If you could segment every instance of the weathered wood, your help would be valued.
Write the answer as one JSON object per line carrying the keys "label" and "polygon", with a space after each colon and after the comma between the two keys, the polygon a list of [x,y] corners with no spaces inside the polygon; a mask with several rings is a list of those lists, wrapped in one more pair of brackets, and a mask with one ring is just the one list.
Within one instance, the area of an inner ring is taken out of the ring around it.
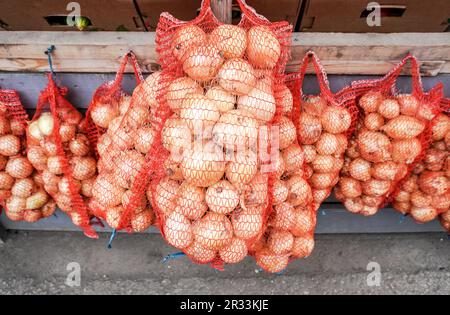
{"label": "weathered wood", "polygon": [[232,0],[212,0],[211,3],[211,8],[218,20],[224,23],[231,24],[232,20]]}
{"label": "weathered wood", "polygon": [[[155,33],[139,32],[0,32],[0,71],[16,71],[39,72],[48,70],[47,58],[44,52],[50,44],[57,46],[53,54],[55,70],[61,72],[115,72],[123,55],[129,50],[133,50],[142,64],[145,72],[151,71],[157,68],[155,46]],[[445,33],[351,34],[335,33],[294,33],[292,43],[292,58],[287,67],[288,71],[296,70],[304,55],[310,49],[315,51],[321,59],[328,73],[333,74],[384,74],[395,64],[408,53],[414,54],[422,63],[422,71],[424,75],[436,75],[440,73],[450,73],[450,36]]]}

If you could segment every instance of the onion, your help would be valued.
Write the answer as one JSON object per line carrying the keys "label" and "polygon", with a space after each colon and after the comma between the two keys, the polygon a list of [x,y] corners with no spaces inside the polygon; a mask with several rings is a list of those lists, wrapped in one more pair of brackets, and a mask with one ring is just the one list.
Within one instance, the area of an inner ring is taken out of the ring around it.
{"label": "onion", "polygon": [[410,200],[412,205],[416,207],[425,207],[430,206],[432,201],[432,197],[429,195],[424,194],[422,191],[418,190],[413,192],[410,194]]}
{"label": "onion", "polygon": [[281,112],[283,115],[288,115],[292,112],[293,106],[293,97],[291,92],[287,86],[283,84],[284,85],[279,86],[280,90],[278,93],[278,98],[282,99],[281,100],[280,102]]}
{"label": "onion", "polygon": [[204,150],[187,150],[185,155],[181,164],[181,170],[184,178],[190,183],[196,186],[205,187],[211,186],[222,178],[225,172],[226,164],[220,153],[216,152],[212,149],[205,148]]}
{"label": "onion", "polygon": [[239,202],[239,196],[236,190],[232,184],[226,180],[222,180],[211,186],[207,188],[205,199],[206,203],[210,210],[214,212],[223,214],[227,214],[231,212],[238,206]]}
{"label": "onion", "polygon": [[450,131],[450,117],[447,117],[449,116],[442,114],[438,114],[440,115],[437,115],[432,127],[432,138],[434,141],[438,141],[444,139],[444,138]]}
{"label": "onion", "polygon": [[411,197],[411,195],[410,193],[403,190],[400,190],[396,196],[395,195],[395,200],[399,202],[409,202]]}
{"label": "onion", "polygon": [[320,96],[311,96],[302,101],[301,106],[302,111],[305,113],[316,116],[320,116],[328,105],[325,99]]}
{"label": "onion", "polygon": [[208,44],[202,44],[204,45],[191,46],[186,52],[182,58],[183,65],[183,69],[186,74],[193,79],[202,82],[207,82],[213,79],[216,75],[219,69],[222,65],[224,61],[221,52],[214,45]]}
{"label": "onion", "polygon": [[193,233],[195,236],[196,241],[198,241],[201,246],[207,249],[218,250],[231,243],[233,238],[233,229],[232,225],[230,221],[225,215],[212,212],[209,212],[193,226]]}
{"label": "onion", "polygon": [[344,201],[344,205],[347,210],[353,213],[360,213],[363,209],[364,205],[361,199],[362,198],[356,198],[354,199],[347,199]]}
{"label": "onion", "polygon": [[349,177],[342,177],[339,182],[340,184],[340,188],[343,195],[347,198],[355,198],[361,196],[362,192],[362,190],[361,185],[359,181]]}
{"label": "onion", "polygon": [[239,152],[227,163],[225,172],[227,178],[231,183],[236,185],[249,183],[255,175],[258,169],[258,162],[256,154],[250,151],[246,152]]}
{"label": "onion", "polygon": [[384,99],[386,100],[382,101],[378,108],[378,113],[382,115],[384,118],[388,119],[392,119],[398,116],[399,116],[400,112],[399,103],[394,99]]}
{"label": "onion", "polygon": [[30,178],[25,178],[23,179],[17,179],[11,189],[11,194],[17,197],[24,198],[26,198],[30,196],[33,192],[34,187],[34,183],[32,179]]}
{"label": "onion", "polygon": [[10,158],[7,163],[5,170],[8,174],[15,178],[22,179],[28,177],[32,174],[33,170],[33,167],[26,157],[15,157],[14,158]]}
{"label": "onion", "polygon": [[370,216],[375,215],[378,211],[379,210],[378,207],[372,207],[365,205],[364,205],[362,210],[361,210],[360,214],[364,216]]}
{"label": "onion", "polygon": [[304,210],[297,208],[297,209],[293,225],[291,229],[292,234],[297,237],[300,237],[307,233],[312,232],[316,224],[316,218],[314,213],[310,211]]}
{"label": "onion", "polygon": [[396,177],[398,173],[399,169],[399,166],[395,163],[390,161],[386,161],[388,162],[377,163],[373,165],[371,172],[374,178],[382,180],[388,180],[393,181]]}
{"label": "onion", "polygon": [[235,95],[243,95],[247,94],[255,87],[256,83],[256,79],[254,71],[251,65],[246,61],[242,59],[237,58],[233,58],[226,61],[220,69],[217,75],[219,82],[220,86],[231,93]]}
{"label": "onion", "polygon": [[134,232],[142,232],[144,231],[152,225],[153,219],[153,215],[151,211],[141,211],[143,212],[133,214],[131,217],[131,227]]}
{"label": "onion", "polygon": [[6,202],[7,216],[12,220],[22,220],[24,212],[26,208],[26,200],[23,198],[12,196],[13,197],[7,199]]}
{"label": "onion", "polygon": [[285,167],[286,172],[292,172],[302,168],[305,160],[304,155],[304,154],[301,147],[300,146],[296,144],[292,144],[292,145],[282,151],[281,150],[282,157],[285,162],[286,166]]}
{"label": "onion", "polygon": [[362,131],[358,136],[357,144],[360,150],[361,156],[366,160],[373,162],[381,162],[385,161],[389,159],[392,146],[390,141],[388,137],[383,134],[379,132],[367,131]]}
{"label": "onion", "polygon": [[431,196],[444,194],[449,188],[449,180],[445,177],[443,173],[439,172],[430,172],[426,171],[419,176],[418,183],[421,190],[425,193]]}
{"label": "onion", "polygon": [[[310,145],[303,145],[302,148],[305,158],[305,163],[311,163],[315,158],[317,154],[316,151],[316,146]],[[333,136],[335,135],[329,134],[327,135],[331,135]]]}
{"label": "onion", "polygon": [[285,182],[280,180],[275,180],[274,184],[273,185],[273,204],[276,205],[283,203],[288,197],[289,193],[289,189]]}
{"label": "onion", "polygon": [[144,126],[140,128],[137,131],[135,138],[135,147],[139,152],[144,154],[148,153],[153,144],[154,140],[156,136],[156,130],[153,128],[148,126]]}
{"label": "onion", "polygon": [[75,137],[76,138],[71,140],[69,144],[69,148],[72,153],[77,156],[83,156],[87,155],[90,151],[90,143],[87,137],[83,134],[79,134]]}
{"label": "onion", "polygon": [[68,142],[74,138],[76,133],[76,126],[67,124],[62,124],[59,129],[60,136],[63,143],[66,142]]}
{"label": "onion", "polygon": [[225,58],[241,58],[244,54],[247,47],[247,36],[246,32],[243,28],[233,25],[227,24],[223,24],[215,28],[209,35],[209,42],[218,48],[221,52]]}
{"label": "onion", "polygon": [[423,103],[422,106],[419,107],[417,114],[416,114],[418,119],[422,120],[426,120],[431,121],[434,117],[435,119],[435,111],[431,105],[427,103]]}
{"label": "onion", "polygon": [[248,42],[247,47],[247,56],[250,62],[256,67],[261,68],[270,69],[274,68],[280,56],[281,52],[281,47],[277,37],[269,27],[264,25],[254,26],[249,29],[247,35]]}
{"label": "onion", "polygon": [[62,194],[60,193],[56,193],[58,194],[54,195],[54,200],[56,201],[57,205],[63,212],[68,213],[72,212],[74,209],[73,210],[72,197],[69,195]]}
{"label": "onion", "polygon": [[93,196],[92,191],[92,189],[96,179],[95,177],[91,177],[91,178],[81,181],[81,194],[84,196],[89,198]]}
{"label": "onion", "polygon": [[351,176],[356,179],[362,181],[366,181],[370,179],[371,178],[371,174],[370,170],[371,168],[371,163],[361,158],[356,158],[351,162],[349,166],[349,170],[350,176]]}
{"label": "onion", "polygon": [[80,124],[83,118],[81,114],[74,108],[70,106],[61,106],[58,110],[58,117],[60,117],[62,121],[68,124],[72,125],[76,125]]}
{"label": "onion", "polygon": [[[156,71],[149,75],[141,84],[137,86],[133,92],[131,106],[135,103],[139,102],[141,105],[145,104],[155,109],[158,105],[157,98],[158,93],[163,87],[163,82],[168,79],[162,77],[162,71]],[[133,100],[137,100],[136,102]]]}
{"label": "onion", "polygon": [[[125,123],[122,123],[122,128],[127,131],[131,134],[135,130],[145,124],[147,124],[151,121],[150,112],[147,104],[135,103],[133,107],[132,105],[125,116]],[[125,128],[130,128],[133,130],[128,130]]]}
{"label": "onion", "polygon": [[196,220],[201,218],[205,213],[209,209],[205,201],[205,190],[199,187],[193,186],[186,182],[184,182],[180,187],[178,194],[178,198],[176,202],[176,206],[175,211],[178,211],[190,220]]}
{"label": "onion", "polygon": [[315,244],[313,236],[309,235],[303,235],[305,236],[295,238],[294,241],[292,249],[292,256],[296,258],[305,258],[311,255],[312,252],[314,248]]}
{"label": "onion", "polygon": [[294,123],[288,118],[284,116],[282,116],[278,122],[274,125],[279,127],[279,149],[282,150],[288,147],[295,141],[297,136],[296,133],[296,129]]}
{"label": "onion", "polygon": [[123,117],[120,116],[115,119],[111,121],[108,129],[107,134],[109,136],[114,147],[119,149],[124,150],[128,149],[132,147],[134,142],[133,133],[124,126],[126,124],[122,124]]}
{"label": "onion", "polygon": [[[131,150],[124,152],[120,155],[116,156],[114,163],[115,167],[114,172],[115,179],[118,183],[120,185],[125,188],[130,188],[135,179],[138,175],[145,163],[145,159],[143,155],[135,150]],[[85,175],[88,178],[93,176],[94,174],[90,176]],[[73,176],[79,180],[75,175]]]}
{"label": "onion", "polygon": [[[34,193],[26,198],[26,209],[38,209],[46,205],[49,200],[49,197],[47,193],[43,190],[38,190],[38,191]],[[47,209],[47,211],[52,211],[48,209]],[[45,215],[48,216],[48,214]]]}
{"label": "onion", "polygon": [[410,175],[402,184],[402,189],[410,193],[414,192],[414,191],[418,190],[417,179],[418,177],[415,175]]}
{"label": "onion", "polygon": [[392,159],[396,162],[400,162],[398,163],[404,162],[410,165],[422,151],[422,146],[420,140],[416,138],[411,138],[413,139],[397,140],[392,142]]}
{"label": "onion", "polygon": [[[434,171],[438,171],[442,169],[445,162],[445,159],[448,154],[448,152],[444,149],[445,150],[440,150],[432,148],[431,148],[429,149],[428,149],[425,156],[423,160],[423,162],[428,170]],[[424,168],[422,164],[417,164],[416,167],[415,171],[421,169],[417,169],[421,166],[422,172]],[[423,173],[421,172],[416,172],[419,173]]]}
{"label": "onion", "polygon": [[211,262],[216,258],[216,251],[214,250],[206,249],[201,246],[195,239],[188,248],[184,248],[184,251],[188,257],[190,257],[193,261],[197,263],[204,264]]}
{"label": "onion", "polygon": [[245,110],[250,113],[258,120],[262,123],[268,122],[272,120],[275,114],[276,108],[276,104],[272,88],[272,81],[269,77],[269,79],[264,79],[257,82],[254,88],[245,95],[239,96],[237,100],[237,108],[240,109]]}
{"label": "onion", "polygon": [[255,146],[257,145],[258,133],[258,123],[254,116],[246,111],[242,110],[230,110],[222,115],[216,124],[213,129],[213,141],[217,144],[224,147],[227,150],[231,150],[235,151],[239,148],[240,150]]}
{"label": "onion", "polygon": [[295,206],[304,206],[309,203],[312,199],[312,193],[311,188],[307,182],[303,178],[299,176],[293,176],[287,180],[286,184],[289,190],[288,202]]}
{"label": "onion", "polygon": [[350,128],[352,121],[351,115],[347,109],[342,107],[334,106],[328,106],[324,111],[321,116],[321,122],[323,127],[326,131],[334,134],[346,132]]}
{"label": "onion", "polygon": [[422,207],[417,207],[413,206],[411,209],[411,215],[416,221],[421,222],[429,222],[433,220],[437,217],[438,213],[434,208],[428,206]]}
{"label": "onion", "polygon": [[205,96],[201,94],[190,94],[183,102],[182,107],[180,111],[180,117],[188,126],[195,135],[202,134],[206,131],[209,132],[219,119],[220,117],[220,112],[213,102]]}
{"label": "onion", "polygon": [[183,176],[181,170],[181,164],[173,156],[169,156],[164,162],[164,167],[166,175],[171,179],[176,180],[183,180]]}
{"label": "onion", "polygon": [[[161,211],[167,216],[173,212],[175,208],[175,203],[178,196],[180,185],[175,181],[167,178],[163,178],[158,184],[155,190],[155,196],[154,196],[157,208]],[[149,196],[148,197],[149,200],[153,200]]]}
{"label": "onion", "polygon": [[72,187],[73,191],[77,192],[78,193],[80,191],[81,187],[81,183],[78,181],[74,179],[69,179],[71,178],[65,176],[61,178],[58,184],[58,190],[62,193],[68,195],[69,195],[72,193],[70,187]]}
{"label": "onion", "polygon": [[92,157],[78,157],[76,156],[71,159],[70,163],[72,168],[72,175],[74,179],[79,180],[85,180],[90,178],[94,176],[96,172],[96,160]]}
{"label": "onion", "polygon": [[249,184],[248,186],[249,190],[246,195],[244,201],[246,206],[254,206],[261,205],[266,203],[268,199],[268,174],[257,173]]}
{"label": "onion", "polygon": [[365,94],[361,97],[359,101],[359,106],[367,113],[375,112],[379,109],[378,108],[383,100],[383,96],[380,92],[376,92],[372,91]]}
{"label": "onion", "polygon": [[14,177],[13,177],[6,172],[0,172],[0,189],[3,190],[10,190],[14,184],[15,180]]}
{"label": "onion", "polygon": [[49,200],[41,209],[42,215],[44,218],[52,216],[55,213],[56,209],[56,202],[53,200]]}
{"label": "onion", "polygon": [[279,231],[273,230],[269,235],[267,241],[267,246],[268,250],[269,250],[275,254],[279,255],[286,254],[290,253],[292,249],[294,241],[294,237],[290,232],[286,231]]}
{"label": "onion", "polygon": [[106,211],[106,222],[111,228],[115,229],[119,228],[120,221],[123,213],[124,212],[124,208],[121,206],[115,206],[117,207],[109,208]]}
{"label": "onion", "polygon": [[322,133],[322,124],[320,119],[311,115],[306,113],[301,113],[299,124],[297,125],[297,129],[299,140],[302,144],[313,144],[318,141]]}
{"label": "onion", "polygon": [[50,193],[57,193],[58,191],[58,185],[60,178],[52,173],[47,169],[42,172],[42,181],[44,182],[45,190],[49,192]]}
{"label": "onion", "polygon": [[337,174],[333,172],[334,173],[315,173],[311,176],[310,180],[311,186],[315,189],[325,189],[333,187],[338,179],[338,178]]}
{"label": "onion", "polygon": [[127,111],[128,111],[131,104],[132,97],[128,95],[122,95],[120,100],[119,101],[119,116],[121,116],[125,115]]}
{"label": "onion", "polygon": [[282,202],[274,207],[274,211],[271,216],[269,221],[269,225],[278,230],[285,231],[289,231],[292,227],[296,218],[297,211],[295,209],[290,203],[286,202]]}
{"label": "onion", "polygon": [[400,113],[404,115],[413,116],[415,116],[419,107],[419,101],[414,96],[407,94],[402,94],[397,96],[397,100],[399,104],[400,108]]}
{"label": "onion", "polygon": [[325,199],[329,196],[331,192],[330,189],[315,189],[312,191],[313,199],[314,203],[317,208],[316,210],[317,210]]}
{"label": "onion", "polygon": [[191,147],[192,140],[192,136],[191,131],[188,126],[186,121],[176,118],[168,118],[165,123],[162,132],[162,143],[164,147],[168,150],[172,152],[176,152],[178,150],[182,150],[187,149]]}
{"label": "onion", "polygon": [[169,86],[166,93],[165,97],[169,106],[174,112],[178,112],[182,107],[182,103],[188,94],[203,94],[203,89],[197,82],[192,79],[188,77],[181,77],[174,80]]}
{"label": "onion", "polygon": [[263,228],[263,215],[261,210],[257,207],[249,207],[244,209],[238,209],[233,212],[231,216],[231,220],[234,233],[235,236],[241,239],[247,240],[252,239],[259,235]]}
{"label": "onion", "polygon": [[182,60],[185,54],[189,48],[196,45],[205,43],[207,40],[207,36],[205,32],[199,27],[195,25],[185,25],[187,26],[180,27],[177,31],[173,36],[171,40],[171,49],[173,54],[178,60]]}
{"label": "onion", "polygon": [[40,131],[44,136],[48,136],[52,134],[54,127],[54,118],[53,118],[51,113],[47,112],[41,115],[38,120],[38,126]]}
{"label": "onion", "polygon": [[267,249],[262,250],[257,252],[255,257],[258,265],[265,270],[272,273],[278,273],[284,270],[287,266],[289,262],[289,254],[281,255],[276,255],[272,253]]}
{"label": "onion", "polygon": [[364,194],[370,195],[373,196],[383,196],[388,193],[390,189],[391,183],[390,181],[371,179],[369,180],[361,183],[362,189]]}
{"label": "onion", "polygon": [[368,130],[373,131],[378,131],[384,124],[384,118],[378,113],[370,113],[364,117],[364,125]]}
{"label": "onion", "polygon": [[355,159],[361,156],[360,155],[358,143],[357,139],[351,139],[348,144],[348,147],[346,151],[345,152],[348,157],[354,159]]}
{"label": "onion", "polygon": [[324,132],[317,141],[315,145],[318,154],[325,155],[331,155],[337,152],[338,151],[341,144],[338,139],[337,135],[336,135]]}
{"label": "onion", "polygon": [[0,154],[6,156],[13,156],[18,154],[21,148],[21,145],[20,138],[16,136],[9,134],[8,135],[0,136]]}
{"label": "onion", "polygon": [[236,102],[236,96],[225,90],[220,86],[214,86],[210,88],[209,88],[207,92],[206,93],[206,97],[210,99],[221,113],[224,113],[230,110],[234,109]]}
{"label": "onion", "polygon": [[97,177],[92,188],[92,193],[93,197],[101,204],[106,207],[111,208],[117,206],[121,204],[123,194],[125,193],[125,189],[121,187],[114,181],[114,177],[111,175],[104,175],[102,174]]}
{"label": "onion", "polygon": [[23,212],[23,220],[29,223],[33,223],[36,222],[42,218],[42,212],[39,210],[30,210],[28,209]]}
{"label": "onion", "polygon": [[394,200],[392,204],[393,207],[404,215],[409,214],[411,206],[409,202],[402,202]]}
{"label": "onion", "polygon": [[397,139],[410,139],[415,137],[421,134],[425,128],[425,123],[417,119],[418,118],[402,115],[401,115],[389,121],[382,129],[386,134],[392,138]]}
{"label": "onion", "polygon": [[439,210],[440,212],[444,211],[446,212],[449,210],[450,206],[450,191],[448,190],[445,194],[437,195],[433,195],[432,198],[431,204],[434,208]]}
{"label": "onion", "polygon": [[35,121],[29,124],[28,129],[28,133],[33,139],[38,141],[42,139],[43,137],[43,136],[39,128],[38,121],[38,120]]}
{"label": "onion", "polygon": [[316,155],[316,156],[314,160],[311,164],[312,167],[315,172],[323,173],[327,173],[331,172],[335,170],[335,165],[337,162],[336,160],[333,156],[329,155]]}
{"label": "onion", "polygon": [[230,243],[219,250],[219,256],[223,261],[223,262],[231,264],[237,263],[241,261],[247,256],[248,252],[247,246],[244,240],[242,240],[238,238],[233,238],[231,242]]}
{"label": "onion", "polygon": [[117,103],[113,102],[109,103],[95,103],[90,113],[90,116],[93,122],[98,126],[102,128],[108,128],[109,123],[115,118],[120,115],[119,114],[119,109],[117,105]]}

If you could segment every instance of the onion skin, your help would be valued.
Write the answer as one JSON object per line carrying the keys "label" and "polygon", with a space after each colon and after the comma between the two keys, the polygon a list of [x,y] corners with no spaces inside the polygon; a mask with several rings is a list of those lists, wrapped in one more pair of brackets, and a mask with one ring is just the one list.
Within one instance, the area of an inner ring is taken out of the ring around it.
{"label": "onion skin", "polygon": [[425,128],[425,123],[417,119],[418,118],[402,115],[401,115],[389,121],[382,129],[388,136],[394,139],[410,139],[416,137],[422,133]]}
{"label": "onion skin", "polygon": [[186,52],[182,58],[183,68],[184,72],[190,77],[195,80],[201,82],[207,82],[213,79],[216,75],[224,61],[222,57],[221,53],[214,45],[208,44],[196,46],[191,46]]}
{"label": "onion skin", "polygon": [[214,250],[218,250],[231,243],[233,238],[233,229],[232,224],[228,218],[224,215],[216,213],[209,212],[200,220],[193,226],[193,233],[196,239],[203,248]]}
{"label": "onion skin", "polygon": [[216,251],[203,248],[198,242],[194,240],[188,247],[184,248],[184,251],[188,257],[192,259],[195,262],[201,264],[205,264],[213,261],[216,257]]}
{"label": "onion skin", "polygon": [[384,162],[390,158],[390,153],[392,150],[392,145],[388,137],[383,134],[379,132],[367,131],[362,131],[358,136],[357,144],[360,150],[361,156],[366,160],[372,162]]}
{"label": "onion skin", "polygon": [[372,196],[379,196],[377,197],[383,196],[390,191],[391,182],[382,180],[371,179],[361,184],[364,195],[365,194]]}
{"label": "onion skin", "polygon": [[393,161],[401,163],[403,162],[409,164],[411,164],[422,151],[422,146],[420,140],[416,138],[411,138],[413,139],[397,140],[392,142],[392,157]]}
{"label": "onion skin", "polygon": [[314,248],[315,244],[314,238],[312,236],[308,235],[304,235],[304,236],[295,238],[292,250],[292,257],[299,258],[306,258],[310,256]]}
{"label": "onion skin", "polygon": [[257,68],[270,69],[274,68],[280,56],[281,52],[281,47],[279,42],[277,38],[270,28],[266,26],[260,25],[262,26],[253,26],[247,33],[247,38],[248,42],[247,47],[247,56],[250,62]]}
{"label": "onion skin", "polygon": [[241,239],[248,240],[252,239],[259,235],[263,227],[263,217],[260,210],[256,207],[250,207],[246,209],[237,209],[232,213],[231,218],[232,227],[234,232],[235,236]]}
{"label": "onion skin", "polygon": [[289,254],[292,249],[294,241],[294,237],[290,232],[286,231],[272,231],[269,235],[267,241],[267,248],[272,252],[277,255]]}
{"label": "onion skin", "polygon": [[8,162],[7,163],[5,170],[7,173],[13,177],[20,179],[26,178],[30,176],[31,175],[33,171],[33,167],[26,157],[15,157],[14,158],[10,158]]}
{"label": "onion skin", "polygon": [[247,47],[247,35],[246,31],[242,28],[234,25],[224,24],[215,28],[209,35],[209,42],[217,47],[221,52],[226,59],[235,58],[241,58],[244,54]]}
{"label": "onion skin", "polygon": [[419,101],[414,96],[407,94],[397,95],[397,100],[399,104],[400,108],[400,113],[404,115],[413,116],[415,116],[419,107]]}
{"label": "onion skin", "polygon": [[247,61],[237,58],[233,58],[228,60],[223,64],[218,73],[217,76],[219,80],[219,84],[222,88],[231,93],[235,95],[245,95],[249,93],[255,86],[257,81],[255,75],[253,68]]}
{"label": "onion skin", "polygon": [[20,152],[21,147],[20,138],[16,136],[9,134],[0,137],[0,154],[8,157],[16,155]]}
{"label": "onion skin", "polygon": [[289,254],[283,255],[276,255],[265,249],[262,250],[257,252],[256,255],[256,261],[259,266],[268,272],[274,273],[278,273],[284,270],[287,266],[289,262]]}
{"label": "onion skin", "polygon": [[354,178],[361,181],[366,181],[370,179],[371,177],[371,173],[370,171],[371,167],[371,163],[361,158],[356,158],[350,163],[349,168],[349,174]]}
{"label": "onion skin", "polygon": [[182,60],[187,50],[191,47],[198,44],[204,44],[207,40],[207,36],[203,30],[199,27],[195,25],[187,25],[178,29],[174,35],[171,42],[171,48],[174,55],[178,60]]}
{"label": "onion skin", "polygon": [[351,126],[352,118],[349,112],[346,108],[334,106],[328,106],[322,114],[321,118],[321,122],[323,127],[325,131],[335,134],[346,132]]}
{"label": "onion skin", "polygon": [[274,211],[271,216],[269,220],[269,225],[278,230],[285,231],[289,231],[293,227],[297,212],[294,207],[288,202],[283,202],[274,207]]}
{"label": "onion skin", "polygon": [[299,140],[302,144],[313,144],[318,141],[322,133],[322,124],[320,119],[311,115],[306,113],[301,113],[299,124],[297,125],[297,129]]}
{"label": "onion skin", "polygon": [[233,238],[233,239],[230,243],[219,250],[219,256],[223,261],[224,262],[229,264],[233,264],[237,263],[241,261],[247,256],[248,252],[247,246],[244,240],[239,239],[237,238]]}
{"label": "onion skin", "polygon": [[230,213],[238,206],[239,202],[239,196],[236,190],[232,184],[225,180],[223,180],[209,187],[206,191],[205,200],[210,210],[217,213],[226,214]]}
{"label": "onion skin", "polygon": [[388,119],[392,119],[400,115],[400,108],[398,102],[394,99],[385,99],[385,100],[381,102],[378,108],[378,113],[380,113],[384,118]]}
{"label": "onion skin", "polygon": [[359,102],[359,106],[363,109],[366,114],[368,113],[375,112],[377,111],[379,106],[383,100],[383,95],[379,92],[368,92],[360,98]]}
{"label": "onion skin", "polygon": [[347,198],[355,198],[361,196],[362,192],[361,184],[358,180],[348,177],[344,177],[342,178],[341,178],[339,183],[342,194]]}
{"label": "onion skin", "polygon": [[444,194],[449,188],[449,180],[445,177],[443,173],[439,172],[427,172],[429,171],[423,173],[419,176],[418,183],[421,190],[429,196],[438,195]]}

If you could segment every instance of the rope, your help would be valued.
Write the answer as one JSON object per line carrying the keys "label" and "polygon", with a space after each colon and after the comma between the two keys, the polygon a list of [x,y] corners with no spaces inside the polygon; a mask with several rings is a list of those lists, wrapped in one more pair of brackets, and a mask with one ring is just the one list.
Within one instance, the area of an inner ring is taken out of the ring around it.
{"label": "rope", "polygon": [[54,45],[50,45],[45,52],[48,58],[48,62],[51,74],[53,79],[55,79],[55,73],[53,67],[52,59],[51,55],[56,48]]}
{"label": "rope", "polygon": [[116,229],[113,229],[113,230],[110,237],[107,247],[108,249],[112,249],[112,243],[114,239],[115,238],[117,233]]}

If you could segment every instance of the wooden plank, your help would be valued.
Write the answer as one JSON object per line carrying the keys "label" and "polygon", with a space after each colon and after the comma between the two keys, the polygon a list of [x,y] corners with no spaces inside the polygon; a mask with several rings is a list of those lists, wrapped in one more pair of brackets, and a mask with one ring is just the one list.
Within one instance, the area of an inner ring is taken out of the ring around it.
{"label": "wooden plank", "polygon": [[232,22],[232,0],[212,0],[211,3],[211,8],[218,20],[224,23],[231,24]]}
{"label": "wooden plank", "polygon": [[[0,32],[0,71],[19,71],[42,72],[48,69],[46,56],[44,52],[51,43],[57,47],[53,54],[55,69],[60,72],[115,72],[123,55],[129,50],[133,50],[143,65],[145,72],[151,71],[157,68],[155,46],[155,33],[139,32]],[[296,71],[306,51],[312,49],[318,54],[328,73],[333,74],[384,74],[395,64],[408,53],[412,53],[422,61],[422,71],[424,75],[436,75],[440,73],[450,73],[450,36],[444,33],[351,34],[332,33],[294,33],[292,43],[292,58],[287,67],[289,71]]]}

